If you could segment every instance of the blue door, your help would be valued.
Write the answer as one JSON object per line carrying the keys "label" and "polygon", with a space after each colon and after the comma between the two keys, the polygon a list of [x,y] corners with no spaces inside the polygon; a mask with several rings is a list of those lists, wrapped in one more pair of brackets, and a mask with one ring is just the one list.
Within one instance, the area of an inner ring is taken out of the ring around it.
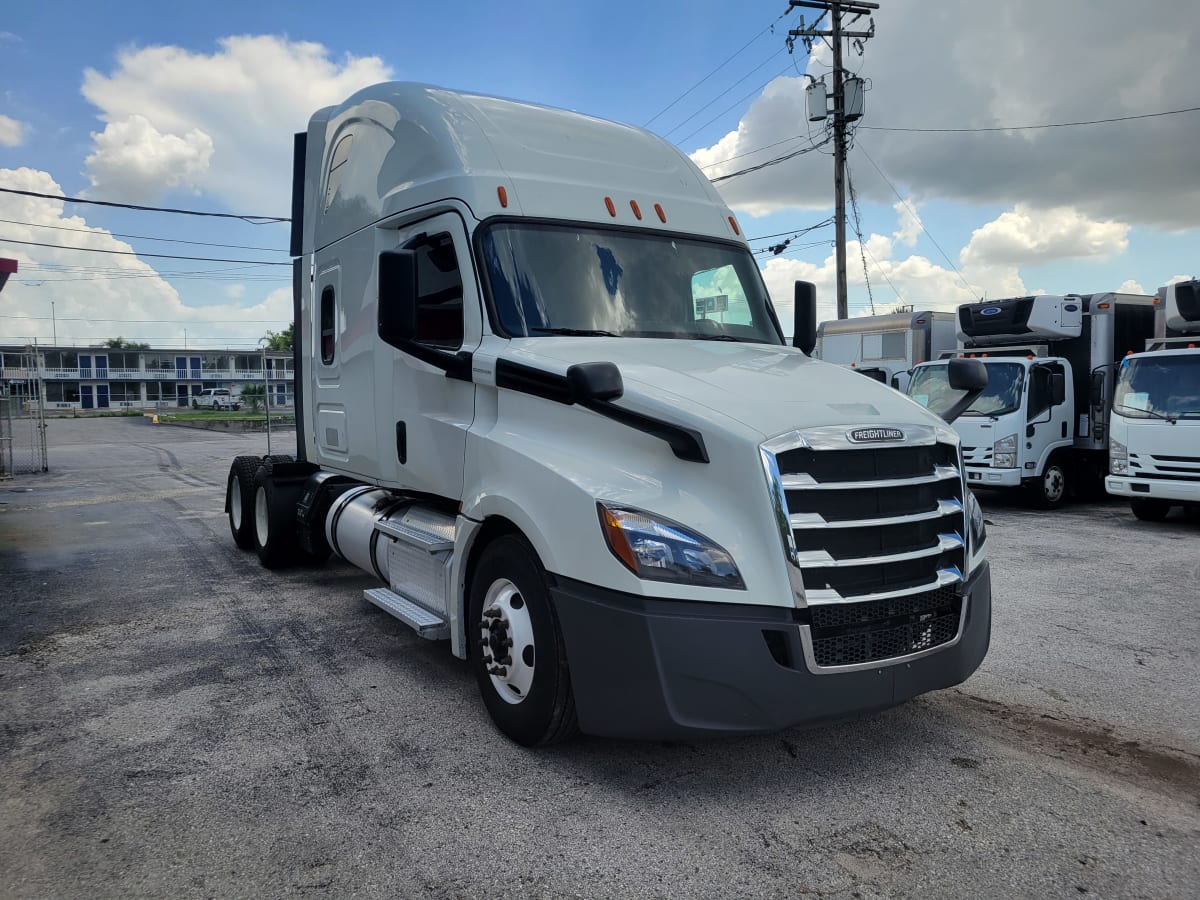
{"label": "blue door", "polygon": [[198,381],[201,377],[201,357],[190,357],[191,373],[191,378]]}
{"label": "blue door", "polygon": [[109,408],[109,386],[105,384],[96,385],[96,399],[98,408]]}
{"label": "blue door", "polygon": [[176,377],[179,380],[185,380],[188,378],[187,363],[187,358],[182,356],[175,357]]}
{"label": "blue door", "polygon": [[97,379],[108,379],[108,360],[106,355],[97,355],[94,360]]}
{"label": "blue door", "polygon": [[85,409],[94,409],[93,386],[89,385],[80,385],[80,395],[81,407]]}
{"label": "blue door", "polygon": [[80,355],[78,358],[78,365],[81,378],[92,378],[92,359],[90,355]]}
{"label": "blue door", "polygon": [[176,388],[177,396],[177,405],[180,407],[184,407],[188,406],[188,386],[185,384],[178,384]]}
{"label": "blue door", "polygon": [[275,401],[275,405],[280,406],[286,405],[286,385],[282,384],[277,384],[275,390],[276,396]]}

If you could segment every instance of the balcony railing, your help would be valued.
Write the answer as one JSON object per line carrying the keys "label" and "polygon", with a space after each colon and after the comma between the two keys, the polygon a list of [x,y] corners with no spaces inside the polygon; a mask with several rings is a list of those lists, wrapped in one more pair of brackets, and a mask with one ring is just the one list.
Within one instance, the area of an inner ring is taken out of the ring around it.
{"label": "balcony railing", "polygon": [[[22,380],[40,377],[45,380],[122,381],[157,381],[161,380],[180,381],[258,382],[264,381],[262,370],[192,369],[165,369],[153,370],[117,369],[97,370],[94,366],[90,369],[62,368],[4,367],[0,372],[0,378]],[[272,382],[289,382],[295,380],[293,371],[276,371],[268,372],[268,380]]]}

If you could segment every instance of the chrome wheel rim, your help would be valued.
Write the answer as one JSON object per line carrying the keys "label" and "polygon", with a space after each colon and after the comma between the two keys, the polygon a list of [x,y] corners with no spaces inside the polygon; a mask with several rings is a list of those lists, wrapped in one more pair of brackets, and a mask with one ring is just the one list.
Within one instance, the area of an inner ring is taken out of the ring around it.
{"label": "chrome wheel rim", "polygon": [[480,628],[480,645],[483,663],[496,692],[508,704],[519,704],[528,696],[533,682],[536,661],[533,629],[528,607],[515,584],[506,579],[496,579],[489,588],[484,600]]}

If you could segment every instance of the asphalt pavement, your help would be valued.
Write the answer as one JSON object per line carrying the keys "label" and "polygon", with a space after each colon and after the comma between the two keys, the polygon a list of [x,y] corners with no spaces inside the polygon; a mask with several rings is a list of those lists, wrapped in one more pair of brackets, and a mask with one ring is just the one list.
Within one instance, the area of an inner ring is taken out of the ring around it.
{"label": "asphalt pavement", "polygon": [[[271,573],[233,545],[222,509],[228,463],[237,454],[266,452],[265,435],[213,433],[128,419],[55,419],[49,423],[50,472],[0,482],[0,897],[845,897],[1196,897],[1200,891],[1200,525],[1176,515],[1163,524],[1140,523],[1116,500],[1039,513],[984,494],[994,592],[993,645],[980,671],[964,684],[879,714],[771,735],[708,742],[630,743],[586,738],[535,751],[510,744],[490,725],[467,665],[360,599],[376,581],[341,562]],[[293,449],[293,434],[274,434],[274,453]]]}

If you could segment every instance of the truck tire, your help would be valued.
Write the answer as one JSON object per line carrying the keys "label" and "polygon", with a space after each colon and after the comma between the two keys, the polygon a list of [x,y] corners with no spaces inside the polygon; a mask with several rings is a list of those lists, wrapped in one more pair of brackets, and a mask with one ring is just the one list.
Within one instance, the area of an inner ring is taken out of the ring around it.
{"label": "truck tire", "polygon": [[485,706],[498,729],[519,745],[534,746],[557,743],[579,733],[564,643],[546,584],[545,571],[531,545],[516,535],[504,535],[491,542],[483,551],[474,570],[470,589],[467,629],[470,658]]}
{"label": "truck tire", "polygon": [[270,458],[266,458],[257,470],[254,481],[253,524],[253,544],[261,564],[268,569],[280,568],[298,562],[300,550],[296,533],[296,506],[301,490],[300,486],[292,484],[281,484],[272,476]]}
{"label": "truck tire", "polygon": [[260,458],[253,456],[238,456],[232,463],[227,483],[226,509],[232,536],[237,547],[244,550],[254,549],[253,528],[254,479],[258,468],[261,464]]}
{"label": "truck tire", "polygon": [[1066,468],[1060,458],[1052,456],[1041,476],[1032,480],[1028,488],[1032,505],[1041,509],[1056,509],[1064,504],[1068,496],[1069,484]]}
{"label": "truck tire", "polygon": [[1170,511],[1171,504],[1165,500],[1157,499],[1130,499],[1130,508],[1136,518],[1142,521],[1160,522],[1165,520]]}

